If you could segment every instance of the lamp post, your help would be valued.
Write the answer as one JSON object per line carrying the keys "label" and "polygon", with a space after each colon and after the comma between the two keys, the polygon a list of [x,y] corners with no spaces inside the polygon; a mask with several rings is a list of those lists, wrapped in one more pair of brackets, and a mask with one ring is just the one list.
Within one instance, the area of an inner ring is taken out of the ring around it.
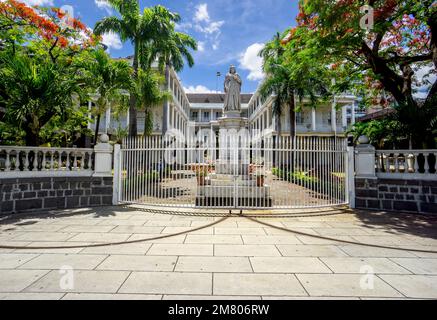
{"label": "lamp post", "polygon": [[216,91],[218,91],[219,78],[221,77],[221,72],[217,72],[216,75]]}

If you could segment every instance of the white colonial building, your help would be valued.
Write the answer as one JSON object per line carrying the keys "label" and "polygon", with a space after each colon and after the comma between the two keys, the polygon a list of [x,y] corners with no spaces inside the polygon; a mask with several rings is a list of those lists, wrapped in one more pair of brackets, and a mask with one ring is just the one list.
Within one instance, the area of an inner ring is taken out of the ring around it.
{"label": "white colonial building", "polygon": [[[153,135],[162,135],[172,129],[187,135],[189,130],[196,133],[200,130],[218,133],[219,129],[218,119],[222,117],[225,94],[221,93],[186,94],[175,70],[169,70],[169,80],[165,87],[172,95],[172,99],[161,106],[157,106],[153,112]],[[330,104],[314,107],[306,107],[296,114],[296,129],[297,135],[314,136],[326,136],[343,135],[349,126],[355,123],[356,119],[366,114],[359,110],[356,96],[345,94],[337,97]],[[263,99],[258,91],[253,94],[242,94],[241,98],[242,104],[242,117],[247,118],[249,130],[261,132],[263,136],[285,136],[290,135],[290,116],[288,108],[284,106],[282,112],[280,133],[276,125],[275,115],[272,110],[273,98]],[[129,124],[129,113],[117,114],[109,108],[101,120],[100,133],[107,133],[114,136],[120,131],[126,131]],[[143,135],[145,126],[145,111],[138,111],[137,123],[139,135]],[[94,130],[94,123],[89,123],[89,129]],[[89,101],[89,109],[93,107],[93,102]]]}

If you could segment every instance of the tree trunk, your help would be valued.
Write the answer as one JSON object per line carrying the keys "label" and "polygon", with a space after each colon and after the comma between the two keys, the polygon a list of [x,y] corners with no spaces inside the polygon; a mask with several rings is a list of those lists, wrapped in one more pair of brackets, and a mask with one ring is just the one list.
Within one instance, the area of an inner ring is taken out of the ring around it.
{"label": "tree trunk", "polygon": [[[137,99],[134,93],[131,92],[130,97],[129,120],[129,135],[134,137],[137,136],[138,132],[137,127]],[[139,60],[138,61],[139,57],[138,58],[139,52],[139,45],[138,41],[135,41],[134,48],[134,58],[133,63],[134,75],[133,73],[134,81],[136,82],[138,78]]]}
{"label": "tree trunk", "polygon": [[289,104],[290,120],[290,136],[292,140],[296,135],[296,113],[295,108],[296,110],[295,100],[295,96],[296,95],[292,94]]}
{"label": "tree trunk", "polygon": [[94,145],[94,147],[97,143],[99,131],[101,116],[102,115],[98,114],[96,122],[95,130]]}
{"label": "tree trunk", "polygon": [[[296,113],[295,109],[296,109],[295,101],[295,97],[294,92],[291,96],[289,103],[290,123],[290,145],[291,151],[295,148],[294,142],[296,135]],[[293,174],[295,170],[294,165],[295,155],[293,151],[291,153],[290,159],[290,163],[289,165],[290,169],[289,171]]]}

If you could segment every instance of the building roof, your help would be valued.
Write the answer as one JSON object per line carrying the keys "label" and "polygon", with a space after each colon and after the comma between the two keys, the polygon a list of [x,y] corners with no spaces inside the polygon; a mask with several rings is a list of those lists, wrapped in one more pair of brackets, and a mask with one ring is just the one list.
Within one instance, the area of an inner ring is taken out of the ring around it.
{"label": "building roof", "polygon": [[358,122],[366,122],[372,120],[380,119],[384,118],[389,115],[395,112],[396,111],[392,108],[388,108],[374,112],[368,114],[358,118],[357,121]]}
{"label": "building roof", "polygon": [[[222,104],[224,103],[225,95],[224,93],[194,93],[196,94],[190,93],[192,94],[187,94],[188,101],[192,104]],[[253,94],[241,94],[241,100],[242,104],[248,104]]]}

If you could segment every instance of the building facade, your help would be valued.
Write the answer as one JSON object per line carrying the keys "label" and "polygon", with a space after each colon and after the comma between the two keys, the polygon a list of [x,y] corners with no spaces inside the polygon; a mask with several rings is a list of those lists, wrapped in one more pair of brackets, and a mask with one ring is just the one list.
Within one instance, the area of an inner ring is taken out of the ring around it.
{"label": "building facade", "polygon": [[[223,116],[224,93],[186,94],[176,72],[170,68],[168,75],[168,80],[165,87],[171,94],[171,99],[162,106],[158,106],[153,109],[153,135],[162,135],[169,131],[182,133],[184,136],[201,131],[205,132],[218,133],[219,129],[218,119]],[[366,114],[359,109],[357,98],[351,94],[336,96],[331,103],[315,107],[307,107],[296,113],[296,134],[306,136],[325,136],[344,135],[350,125],[354,124],[358,118]],[[253,94],[242,94],[242,117],[248,118],[248,129],[252,132],[260,132],[264,137],[275,136],[290,136],[290,113],[287,107],[283,105],[279,127],[276,120],[276,116],[273,112],[273,97],[264,100],[258,91]],[[100,127],[100,134],[105,133],[112,135],[116,135],[123,131],[127,131],[129,123],[129,113],[118,114],[109,107],[106,114],[102,117]],[[145,112],[140,110],[137,118],[138,134],[143,136],[145,127]],[[95,123],[90,122],[89,129],[94,130]],[[93,106],[93,100],[88,104],[90,111]]]}

